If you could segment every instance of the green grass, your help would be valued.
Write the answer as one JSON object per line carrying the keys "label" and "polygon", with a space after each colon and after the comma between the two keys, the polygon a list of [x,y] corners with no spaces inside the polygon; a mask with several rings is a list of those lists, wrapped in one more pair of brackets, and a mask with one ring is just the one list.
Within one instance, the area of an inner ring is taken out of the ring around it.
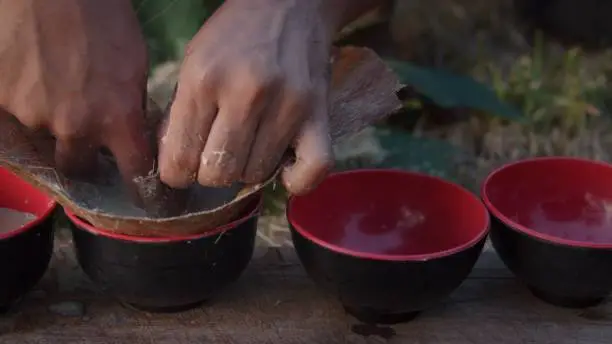
{"label": "green grass", "polygon": [[[601,114],[603,106],[610,95],[609,74],[612,70],[612,60],[605,64],[602,57],[594,64],[580,48],[563,49],[545,41],[539,34],[535,41],[535,45],[531,51],[516,58],[514,63],[504,70],[493,61],[477,66],[480,71],[480,77],[490,82],[497,93],[503,99],[518,106],[528,119],[527,125],[529,129],[541,132],[548,132],[553,128],[558,128],[570,136],[581,134],[587,126],[590,118]],[[601,56],[609,56],[609,52],[604,52]]]}

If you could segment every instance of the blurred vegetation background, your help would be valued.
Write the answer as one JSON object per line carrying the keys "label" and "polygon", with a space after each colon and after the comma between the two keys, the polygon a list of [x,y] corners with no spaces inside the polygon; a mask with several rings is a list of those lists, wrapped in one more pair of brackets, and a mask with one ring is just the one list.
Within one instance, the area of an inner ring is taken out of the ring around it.
{"label": "blurred vegetation background", "polygon": [[149,58],[153,69],[163,63],[181,58],[184,48],[208,17],[222,4],[223,0],[131,0],[136,11],[149,48]]}
{"label": "blurred vegetation background", "polygon": [[[608,104],[611,98],[612,55],[610,49],[612,26],[604,14],[612,11],[612,5],[595,0],[390,0],[380,9],[368,14],[345,29],[338,37],[337,45],[365,45],[378,52],[396,70],[406,87],[400,94],[405,103],[405,110],[383,123],[358,134],[335,147],[338,169],[384,166],[422,171],[458,182],[474,190],[491,169],[507,161],[524,157],[546,155],[569,155],[611,161],[612,141]],[[222,1],[218,0],[134,0],[150,50],[152,66],[149,88],[151,96],[162,105],[166,103],[174,86],[184,45]],[[280,186],[269,189],[267,213],[281,215],[286,195]],[[284,232],[285,225],[271,223],[265,240],[275,241],[279,231]]]}

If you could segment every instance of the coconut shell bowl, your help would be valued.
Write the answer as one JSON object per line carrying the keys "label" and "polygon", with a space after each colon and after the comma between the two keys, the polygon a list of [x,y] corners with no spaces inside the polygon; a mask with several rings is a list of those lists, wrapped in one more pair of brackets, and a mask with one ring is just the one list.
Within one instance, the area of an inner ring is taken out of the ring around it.
{"label": "coconut shell bowl", "polygon": [[363,322],[392,324],[412,320],[419,312],[435,306],[452,293],[470,273],[482,250],[489,228],[489,217],[484,206],[476,196],[456,185],[435,177],[404,171],[379,169],[375,170],[358,170],[331,174],[318,188],[303,196],[293,197],[288,201],[287,215],[296,252],[308,275],[323,289],[335,295],[347,312]]}
{"label": "coconut shell bowl", "polygon": [[258,215],[261,203],[259,197],[246,208],[244,213],[233,221],[225,225],[198,235],[171,237],[154,237],[132,236],[121,234],[114,230],[96,228],[70,211],[65,210],[70,221],[78,263],[89,278],[124,304],[136,309],[151,312],[178,312],[187,310],[198,306],[220,292],[233,282],[238,279],[252,258],[255,243]]}
{"label": "coconut shell bowl", "polygon": [[0,168],[0,181],[2,188],[0,195],[0,207],[2,211],[0,215],[0,276],[0,312],[6,311],[36,285],[46,271],[53,251],[53,214],[56,204],[52,199],[8,170]]}
{"label": "coconut shell bowl", "polygon": [[482,198],[490,213],[492,221],[491,238],[494,247],[505,264],[524,283],[535,296],[553,305],[576,308],[593,306],[605,299],[612,289],[612,165],[604,163],[568,157],[551,157],[525,160],[503,166],[489,175],[482,187]]}

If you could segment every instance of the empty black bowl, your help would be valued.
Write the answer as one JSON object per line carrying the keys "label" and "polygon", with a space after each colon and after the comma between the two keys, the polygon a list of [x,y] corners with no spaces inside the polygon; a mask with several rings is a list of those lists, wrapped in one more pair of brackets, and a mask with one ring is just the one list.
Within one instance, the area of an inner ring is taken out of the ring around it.
{"label": "empty black bowl", "polygon": [[6,311],[39,281],[47,269],[53,250],[53,214],[56,204],[52,199],[8,170],[0,168],[0,182],[2,186],[0,193],[0,207],[4,209],[0,215],[0,311]]}
{"label": "empty black bowl", "polygon": [[287,214],[296,251],[308,275],[321,287],[337,296],[347,312],[365,323],[396,323],[411,320],[421,311],[436,305],[458,287],[471,271],[482,250],[489,224],[489,218],[485,208],[476,196],[456,185],[435,177],[398,170],[357,170],[330,175],[318,188],[304,196],[289,199]]}
{"label": "empty black bowl", "polygon": [[568,157],[551,157],[525,160],[503,166],[489,175],[482,187],[482,197],[492,216],[491,240],[500,257],[509,269],[526,284],[535,296],[551,304],[567,307],[588,307],[601,302],[612,290],[612,165],[604,163]]}
{"label": "empty black bowl", "polygon": [[83,270],[92,280],[124,303],[138,309],[150,312],[178,312],[196,307],[239,278],[253,256],[260,201],[253,202],[243,217],[224,226],[204,234],[187,237],[138,237],[121,235],[105,230],[95,228],[70,212],[66,212],[72,223],[72,230],[78,261]]}

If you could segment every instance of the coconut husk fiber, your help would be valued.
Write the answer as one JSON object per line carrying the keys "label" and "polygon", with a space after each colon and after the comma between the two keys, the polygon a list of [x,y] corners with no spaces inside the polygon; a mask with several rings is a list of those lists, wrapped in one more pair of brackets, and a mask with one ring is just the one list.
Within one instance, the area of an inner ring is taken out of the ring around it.
{"label": "coconut husk fiber", "polygon": [[[60,174],[54,167],[54,139],[48,134],[30,131],[6,112],[0,116],[0,165],[12,171],[41,190],[53,196],[61,205],[98,228],[134,236],[178,236],[203,233],[234,220],[258,197],[265,186],[275,180],[278,171],[264,183],[253,185],[236,184],[226,188],[213,188],[194,185],[188,190],[171,190],[160,182],[156,173],[142,180],[141,196],[145,199],[145,208],[134,206],[128,193],[124,188],[122,180],[112,157],[101,153],[98,177],[86,182],[71,180]],[[347,134],[354,133],[398,110],[402,106],[396,95],[401,86],[395,75],[374,52],[366,48],[344,47],[334,51],[331,86],[330,134],[334,143]],[[147,114],[149,129],[154,133],[164,114],[150,102]]]}

